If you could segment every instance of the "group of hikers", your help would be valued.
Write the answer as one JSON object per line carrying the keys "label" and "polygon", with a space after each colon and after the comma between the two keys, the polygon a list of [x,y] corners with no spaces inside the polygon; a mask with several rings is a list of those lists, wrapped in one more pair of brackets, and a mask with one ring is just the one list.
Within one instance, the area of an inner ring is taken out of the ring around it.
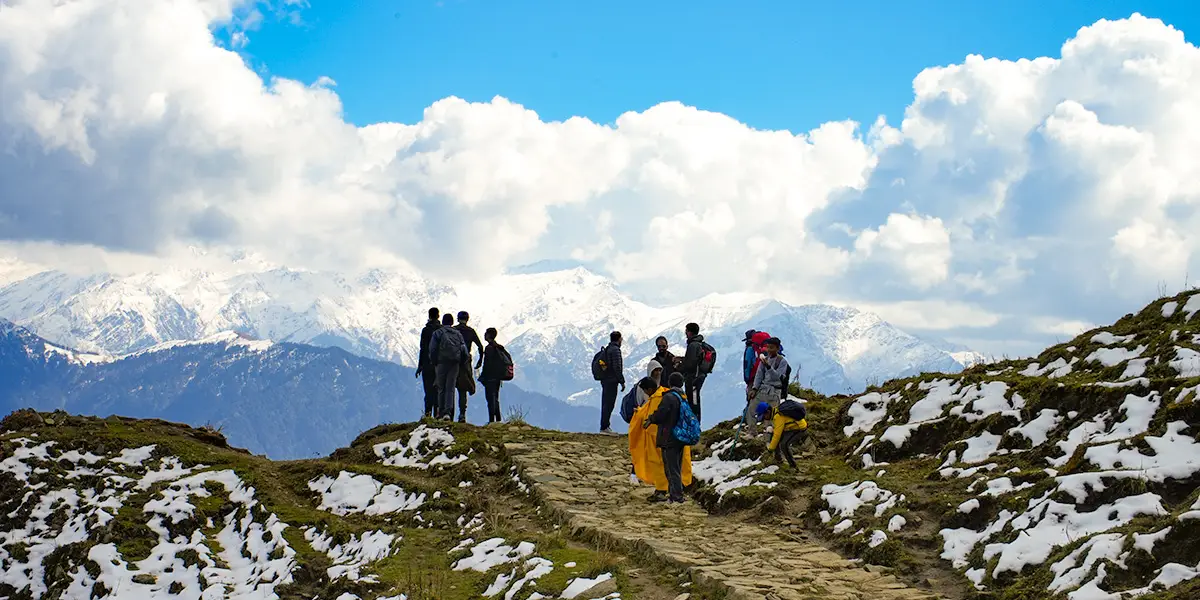
{"label": "group of hikers", "polygon": [[[457,325],[449,312],[439,318],[440,310],[435,307],[428,310],[429,319],[422,330],[416,376],[423,380],[424,392],[424,416],[453,422],[455,414],[455,392],[458,400],[458,422],[465,423],[469,396],[476,393],[474,370],[479,370],[478,381],[483,385],[489,413],[488,424],[502,422],[499,392],[503,382],[514,378],[514,363],[508,351],[496,341],[498,333],[494,327],[487,328],[484,333],[485,348],[476,332],[469,324],[469,314],[465,311],[457,312]],[[479,349],[478,361],[472,366],[472,345]]]}
{"label": "group of hikers", "polygon": [[[692,484],[691,448],[700,441],[701,389],[716,365],[716,350],[706,342],[697,322],[685,325],[686,347],[682,357],[671,352],[666,336],[656,338],[656,353],[648,362],[646,374],[621,400],[620,415],[629,425],[629,443],[633,477],[655,487],[650,502],[685,503],[683,488]],[[430,307],[429,318],[422,331],[416,376],[424,381],[424,416],[453,422],[457,392],[458,422],[465,423],[469,396],[476,392],[475,370],[484,388],[489,413],[488,424],[502,422],[499,394],[503,382],[514,378],[514,362],[508,351],[497,342],[497,329],[486,328],[483,341],[469,324],[469,313],[460,310],[455,318]],[[792,368],[783,353],[781,340],[765,332],[749,330],[744,337],[743,378],[746,388],[746,403],[738,433],[750,439],[760,435],[759,425],[769,426],[772,434],[766,453],[796,469],[792,447],[807,438],[806,410],[803,404],[787,397]],[[610,421],[620,392],[626,391],[621,331],[614,331],[592,361],[593,378],[601,383],[601,433],[614,436]],[[473,367],[472,345],[480,351]]]}
{"label": "group of hikers", "polygon": [[[647,374],[621,400],[621,417],[630,424],[629,441],[633,477],[656,488],[649,502],[685,503],[683,488],[692,484],[690,448],[699,441],[701,408],[700,389],[715,367],[716,351],[703,338],[696,323],[685,325],[687,347],[682,358],[672,354],[666,337],[656,338],[657,353],[648,361]],[[806,409],[801,402],[787,398],[792,369],[782,352],[782,342],[764,331],[748,330],[744,337],[743,378],[746,388],[746,405],[740,426],[749,438],[759,436],[758,423],[770,423],[771,437],[767,450],[779,462],[786,461],[795,470],[796,464],[792,448],[807,437]],[[624,389],[623,358],[620,349],[622,338],[620,332],[613,332],[607,345],[593,358],[593,376],[602,382],[601,432],[611,435],[610,418],[615,405],[617,385]]]}

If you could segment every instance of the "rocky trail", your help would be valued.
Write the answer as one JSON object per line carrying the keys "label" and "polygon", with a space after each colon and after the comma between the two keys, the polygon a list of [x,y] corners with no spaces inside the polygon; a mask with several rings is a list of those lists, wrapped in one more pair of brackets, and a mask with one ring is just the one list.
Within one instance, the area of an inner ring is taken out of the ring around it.
{"label": "rocky trail", "polygon": [[797,541],[764,525],[729,516],[710,515],[694,501],[680,507],[646,503],[651,488],[630,482],[627,439],[589,436],[582,441],[529,440],[504,446],[534,489],[551,508],[561,514],[576,531],[615,543],[634,551],[649,552],[655,559],[690,570],[698,584],[724,587],[730,598],[766,598],[774,600],[835,599],[912,600],[942,598],[929,592],[908,587],[894,577],[846,559],[816,543]]}

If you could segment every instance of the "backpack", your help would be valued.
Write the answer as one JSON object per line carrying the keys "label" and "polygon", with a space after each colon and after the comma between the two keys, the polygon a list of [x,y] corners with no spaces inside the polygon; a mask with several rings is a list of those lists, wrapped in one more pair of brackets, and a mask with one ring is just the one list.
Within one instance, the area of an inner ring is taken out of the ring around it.
{"label": "backpack", "polygon": [[789,399],[780,403],[777,409],[780,414],[793,419],[802,420],[806,418],[806,410],[805,405],[797,401]]}
{"label": "backpack", "polygon": [[498,355],[500,359],[501,363],[504,367],[504,372],[501,377],[501,381],[510,381],[514,379],[515,373],[515,366],[511,355],[503,346],[497,345],[499,350]]}
{"label": "backpack", "polygon": [[440,339],[437,358],[439,363],[461,363],[466,352],[464,339],[461,333],[452,327],[443,327]]}
{"label": "backpack", "polygon": [[604,346],[595,354],[592,360],[591,367],[593,378],[595,381],[602,381],[607,373],[608,366],[606,361],[604,360],[609,346]]}
{"label": "backpack", "polygon": [[626,423],[630,423],[638,407],[637,398],[637,394],[639,390],[638,386],[633,386],[625,395],[622,399],[620,409],[620,416]]}
{"label": "backpack", "polygon": [[[696,417],[689,403],[680,397],[679,417],[671,433],[676,440],[686,446],[693,446],[699,442],[701,431],[699,421]],[[670,392],[674,393],[679,396],[678,392]]]}
{"label": "backpack", "polygon": [[715,348],[706,342],[700,342],[701,348],[701,353],[698,367],[699,373],[704,375],[711,374],[715,366],[717,356]]}

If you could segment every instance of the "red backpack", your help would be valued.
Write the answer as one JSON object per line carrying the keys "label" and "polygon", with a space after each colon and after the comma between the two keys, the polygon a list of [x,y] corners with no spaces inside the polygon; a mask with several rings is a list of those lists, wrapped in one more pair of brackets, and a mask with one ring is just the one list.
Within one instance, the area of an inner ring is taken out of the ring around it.
{"label": "red backpack", "polygon": [[759,331],[752,336],[750,341],[756,356],[755,361],[750,373],[751,381],[753,381],[758,367],[761,360],[759,356],[765,352],[765,342],[772,337],[768,332]]}

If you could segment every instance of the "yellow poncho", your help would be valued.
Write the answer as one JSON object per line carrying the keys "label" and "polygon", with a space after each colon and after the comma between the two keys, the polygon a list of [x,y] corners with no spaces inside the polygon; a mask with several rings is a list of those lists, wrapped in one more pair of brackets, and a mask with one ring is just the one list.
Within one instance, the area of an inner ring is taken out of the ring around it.
{"label": "yellow poncho", "polygon": [[[653,424],[646,428],[642,428],[642,423],[657,410],[662,399],[662,394],[669,389],[660,387],[648,400],[647,402],[636,410],[630,423],[629,438],[630,453],[635,473],[639,480],[645,483],[654,485],[656,490],[667,491],[668,485],[662,461],[661,451],[657,446],[657,438],[658,426]],[[687,487],[692,481],[692,471],[690,454],[691,448],[685,446],[682,467],[682,484]]]}

